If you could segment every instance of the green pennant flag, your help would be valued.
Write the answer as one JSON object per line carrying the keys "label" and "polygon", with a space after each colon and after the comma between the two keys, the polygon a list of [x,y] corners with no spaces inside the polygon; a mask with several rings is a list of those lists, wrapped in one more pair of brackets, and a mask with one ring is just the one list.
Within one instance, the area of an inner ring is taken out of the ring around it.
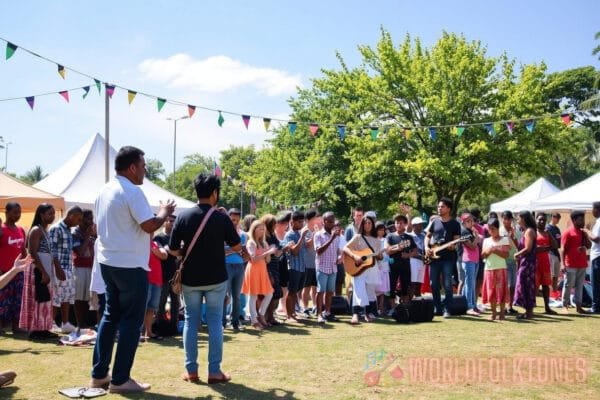
{"label": "green pennant flag", "polygon": [[217,122],[218,122],[219,127],[223,127],[222,126],[225,121],[224,117],[222,115],[221,111],[219,111],[219,114]]}
{"label": "green pennant flag", "polygon": [[372,140],[376,140],[377,138],[378,132],[378,128],[376,127],[371,127],[370,130]]}
{"label": "green pennant flag", "polygon": [[459,138],[460,138],[465,130],[465,127],[463,126],[460,126],[456,127],[456,133]]}
{"label": "green pennant flag", "polygon": [[17,49],[17,46],[9,42],[7,42],[6,53],[6,60],[10,59],[14,54]]}
{"label": "green pennant flag", "polygon": [[97,89],[99,93],[100,96],[101,93],[101,82],[99,80],[95,79],[94,79]]}
{"label": "green pennant flag", "polygon": [[166,102],[166,99],[161,98],[157,98],[157,102],[158,112],[162,111],[161,110],[164,106]]}

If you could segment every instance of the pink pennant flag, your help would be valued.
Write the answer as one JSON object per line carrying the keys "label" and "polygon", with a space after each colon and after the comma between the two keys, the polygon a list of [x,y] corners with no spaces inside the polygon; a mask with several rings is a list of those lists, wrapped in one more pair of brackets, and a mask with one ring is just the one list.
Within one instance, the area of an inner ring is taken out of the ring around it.
{"label": "pink pennant flag", "polygon": [[250,120],[250,116],[248,115],[242,115],[242,117],[244,124],[246,128],[247,130],[249,125]]}
{"label": "pink pennant flag", "polygon": [[113,85],[105,84],[106,92],[111,100],[112,98],[115,90],[115,86]]}
{"label": "pink pennant flag", "polygon": [[513,121],[508,121],[506,124],[507,129],[510,135],[511,133],[512,135],[515,124]]}
{"label": "pink pennant flag", "polygon": [[565,114],[561,114],[561,118],[563,123],[568,126],[571,122],[570,114],[566,113]]}
{"label": "pink pennant flag", "polygon": [[189,118],[193,118],[192,117],[194,114],[196,110],[196,107],[192,105],[188,105],[188,112]]}
{"label": "pink pennant flag", "polygon": [[316,134],[319,128],[319,125],[315,123],[311,123],[309,126],[310,131],[312,136],[314,137]]}
{"label": "pink pennant flag", "polygon": [[65,102],[69,102],[69,92],[67,91],[62,91],[58,93],[67,101]]}

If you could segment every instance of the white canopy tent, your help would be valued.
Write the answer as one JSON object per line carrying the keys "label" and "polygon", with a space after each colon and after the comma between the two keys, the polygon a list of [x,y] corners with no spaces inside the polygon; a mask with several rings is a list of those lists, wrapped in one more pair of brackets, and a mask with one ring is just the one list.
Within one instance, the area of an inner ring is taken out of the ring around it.
{"label": "white canopy tent", "polygon": [[[98,132],[80,148],[77,153],[59,168],[45,178],[34,185],[33,187],[64,197],[67,207],[75,205],[87,208],[94,209],[95,200],[105,182],[105,162],[104,158],[105,144],[104,138]],[[161,202],[170,199],[174,199],[177,205],[177,209],[186,209],[192,207],[196,204],[177,196],[158,186],[146,178],[141,188],[154,211],[158,211]],[[111,147],[110,150],[109,165],[113,169],[116,155],[116,151]]]}
{"label": "white canopy tent", "polygon": [[600,201],[600,172],[560,192],[534,202],[533,206],[533,210],[553,210],[557,211],[576,210],[592,210],[592,202]]}
{"label": "white canopy tent", "polygon": [[532,210],[533,204],[537,201],[559,192],[561,191],[550,182],[543,178],[540,178],[523,190],[509,198],[499,202],[491,204],[490,210],[497,212],[508,210],[515,212],[526,210]]}

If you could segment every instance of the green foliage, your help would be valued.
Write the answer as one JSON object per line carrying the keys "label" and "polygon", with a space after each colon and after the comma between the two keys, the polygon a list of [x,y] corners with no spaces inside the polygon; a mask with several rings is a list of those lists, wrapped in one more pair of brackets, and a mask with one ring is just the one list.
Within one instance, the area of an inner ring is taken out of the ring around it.
{"label": "green foliage", "polygon": [[[174,193],[181,197],[191,201],[196,202],[197,198],[194,188],[193,182],[195,177],[200,173],[205,172],[212,172],[214,167],[215,160],[209,157],[204,156],[198,153],[194,153],[184,157],[184,162],[177,170],[175,176],[175,188]],[[173,174],[170,174],[166,177],[164,187],[173,192]]]}
{"label": "green foliage", "polygon": [[150,158],[146,160],[146,173],[145,177],[155,183],[161,186],[165,185],[163,179],[165,175],[165,169],[161,161],[157,159]]}
{"label": "green foliage", "polygon": [[23,175],[19,177],[20,180],[30,185],[32,185],[40,181],[46,177],[48,175],[43,172],[43,171],[41,166],[37,165]]}
{"label": "green foliage", "polygon": [[220,166],[223,172],[222,182],[220,196],[220,204],[228,209],[232,207],[241,208],[244,214],[249,213],[250,207],[250,195],[246,192],[242,193],[246,188],[241,186],[243,169],[253,164],[257,154],[253,146],[230,146],[229,149],[221,151]]}

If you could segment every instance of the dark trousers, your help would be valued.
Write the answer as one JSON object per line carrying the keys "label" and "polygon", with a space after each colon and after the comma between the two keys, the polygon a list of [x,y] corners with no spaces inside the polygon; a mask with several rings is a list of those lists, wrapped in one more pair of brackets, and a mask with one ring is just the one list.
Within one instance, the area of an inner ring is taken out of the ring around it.
{"label": "dark trousers", "polygon": [[128,381],[138,345],[141,326],[144,320],[147,299],[148,283],[147,272],[141,268],[118,268],[100,264],[102,275],[106,285],[106,307],[100,323],[93,355],[93,362],[92,377],[98,379],[105,378],[108,374],[116,335],[119,330],[119,336],[112,373],[111,384],[120,385]]}
{"label": "dark trousers", "polygon": [[595,313],[600,313],[600,257],[597,257],[592,260],[591,273],[591,278],[590,276],[592,287],[592,307],[591,311]]}
{"label": "dark trousers", "polygon": [[169,325],[172,331],[173,332],[177,332],[177,327],[179,319],[180,301],[180,296],[176,294],[172,291],[170,282],[164,282],[161,290],[161,294],[157,316],[157,320],[166,320],[166,307],[167,299],[170,298],[170,316]]}
{"label": "dark trousers", "polygon": [[[452,276],[456,262],[453,260],[446,260],[445,259],[433,261],[430,265],[430,282],[435,310],[437,313],[441,313],[443,309],[448,310],[453,298],[453,293]],[[440,278],[442,278],[444,287],[445,295],[443,303],[442,304],[440,289],[441,289]]]}

